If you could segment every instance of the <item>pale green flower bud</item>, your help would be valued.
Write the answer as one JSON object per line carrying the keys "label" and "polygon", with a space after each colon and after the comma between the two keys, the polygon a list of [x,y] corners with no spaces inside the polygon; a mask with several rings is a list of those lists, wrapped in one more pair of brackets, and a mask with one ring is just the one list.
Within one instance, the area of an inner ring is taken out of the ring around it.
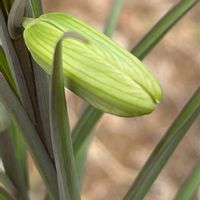
{"label": "pale green flower bud", "polygon": [[145,68],[144,64],[133,55],[103,34],[98,32],[93,28],[68,14],[64,13],[51,13],[40,16],[38,19],[25,19],[24,24],[25,29],[24,34],[24,38],[27,46],[36,62],[47,72],[51,73],[55,45],[64,32],[76,32],[83,36],[88,42],[77,40],[73,38],[68,38],[63,41],[63,61],[64,73],[68,81],[67,87],[76,94],[87,101],[96,108],[108,113],[110,113],[121,116],[134,116],[141,115],[152,112],[154,110],[162,95],[161,89],[158,83],[152,74]]}

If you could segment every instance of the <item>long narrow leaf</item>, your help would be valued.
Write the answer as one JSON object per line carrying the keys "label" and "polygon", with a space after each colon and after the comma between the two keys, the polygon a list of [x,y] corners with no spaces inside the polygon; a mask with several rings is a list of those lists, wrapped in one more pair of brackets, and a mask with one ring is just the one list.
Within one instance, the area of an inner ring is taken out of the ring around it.
{"label": "long narrow leaf", "polygon": [[167,14],[158,21],[149,32],[144,37],[133,49],[131,52],[132,53],[141,59],[143,59],[154,47],[170,29],[192,8],[195,4],[199,2],[199,0],[180,0],[180,1],[177,5],[167,12]]}
{"label": "long narrow leaf", "polygon": [[80,124],[73,129],[72,134],[72,138],[74,153],[76,161],[77,174],[78,174],[80,185],[82,182],[83,178],[83,174],[85,167],[86,156],[91,139],[92,135],[91,134],[87,134],[89,133],[88,130],[92,131],[93,127],[94,129],[94,125],[100,118],[101,115],[102,117],[102,112],[98,110],[91,106],[88,106],[88,110],[87,108],[85,112],[84,111],[80,117],[83,119]]}
{"label": "long narrow leaf", "polygon": [[[53,151],[51,139],[50,134],[50,128],[49,109],[49,75],[43,70],[41,68],[31,57],[31,61],[33,68],[34,77],[35,81],[35,85],[37,97],[38,104],[40,113],[41,121],[43,129],[42,133],[43,142],[45,145],[51,158],[53,159]],[[27,1],[28,5],[30,8],[30,12],[28,16],[34,18],[39,16],[42,14],[42,10],[41,1],[39,0],[31,0]]]}
{"label": "long narrow leaf", "polygon": [[143,199],[146,194],[155,180],[174,151],[187,132],[190,127],[200,113],[200,87],[199,87],[178,116],[154,150],[146,163],[143,168],[140,172],[133,184],[130,188],[124,199],[125,200],[139,200]]}
{"label": "long narrow leaf", "polygon": [[2,0],[3,6],[5,10],[7,15],[8,15],[9,12],[11,8],[13,1],[14,0]]}
{"label": "long narrow leaf", "polygon": [[[16,133],[16,131],[10,129],[9,132],[11,133],[10,138],[11,137],[15,135],[15,137],[10,139],[13,139],[14,145],[13,143],[14,147],[13,148],[17,147],[15,148],[17,149],[12,152],[17,156],[17,160],[24,160],[23,163],[23,167],[21,167],[21,161],[19,164],[20,172],[16,172],[16,174],[24,173],[24,178],[26,181],[26,185],[28,185],[27,173],[25,157],[26,157],[25,148],[23,143],[20,138],[20,136],[17,132],[17,134],[12,134],[12,133]],[[1,71],[8,82],[14,93],[18,96],[16,87],[10,71],[7,61],[6,57],[2,48],[0,46],[0,71]],[[5,112],[4,117],[6,117],[7,113],[6,114]],[[18,164],[18,163],[16,164],[17,166]],[[12,124],[11,126],[13,127]],[[1,115],[2,117],[2,114]],[[18,151],[19,150],[21,151]]]}
{"label": "long narrow leaf", "polygon": [[35,83],[33,72],[33,67],[30,60],[29,54],[22,37],[22,19],[23,19],[26,2],[26,0],[15,0],[12,6],[8,16],[8,23],[7,21],[9,33],[12,38],[18,40],[14,40],[13,43],[16,50],[16,54],[17,54],[25,81],[25,83],[28,89],[28,94],[30,97],[31,101],[31,105],[33,109],[33,115],[31,115],[32,119],[35,123],[36,124],[36,128],[42,140],[43,140],[43,129],[41,121],[40,112],[38,106],[36,91],[34,81]]}
{"label": "long narrow leaf", "polygon": [[[181,1],[180,1],[175,8],[175,9],[170,10],[162,19],[162,20],[155,25],[150,32],[146,34],[147,35],[143,38],[151,38],[151,42],[146,43],[146,40],[141,40],[138,44],[132,51],[133,55],[134,54],[140,59],[144,58],[150,51],[160,40],[175,23],[176,22],[188,11],[199,1],[197,0],[183,0]],[[87,106],[82,116],[77,123],[75,127],[73,133],[77,130],[82,130],[75,134],[77,139],[79,136],[77,137],[77,135],[81,135],[80,136],[81,137],[82,132],[85,132],[85,138],[88,138],[88,136],[91,132],[95,126],[97,122],[101,117],[103,113],[100,114],[98,110],[89,105],[90,106]],[[185,5],[180,7],[183,9],[179,9],[179,16],[178,14],[174,15],[173,12],[177,13],[177,11],[176,7],[179,8],[180,6],[181,5]],[[170,27],[168,23],[164,23],[162,22],[166,20],[165,19],[171,20]],[[90,110],[90,114],[88,116],[87,121],[85,120],[84,115],[86,115]],[[156,37],[151,37],[149,36],[156,34]],[[90,126],[87,125],[88,121],[90,121]],[[93,120],[94,115],[95,116],[95,120]],[[84,139],[83,138],[82,143],[84,143]],[[74,143],[76,143],[75,139],[74,141],[73,139]],[[79,145],[79,148],[81,148],[81,145]]]}
{"label": "long narrow leaf", "polygon": [[18,95],[17,92],[16,86],[13,79],[8,63],[4,52],[2,46],[0,46],[0,70],[8,82],[11,88],[12,88],[16,95]]}
{"label": "long narrow leaf", "polygon": [[42,8],[42,4],[41,0],[28,0],[30,5],[31,5],[34,15],[34,17],[38,17],[42,14],[43,10]]}
{"label": "long narrow leaf", "polygon": [[107,36],[111,37],[112,36],[116,26],[120,12],[123,5],[124,0],[113,0],[113,3],[111,12],[109,14],[105,27],[104,32]]}
{"label": "long narrow leaf", "polygon": [[10,12],[9,12],[7,25],[10,36],[13,39],[17,39],[22,33],[22,22],[24,14],[25,8],[26,0],[15,0],[13,4],[12,5]]}
{"label": "long narrow leaf", "polygon": [[20,170],[23,174],[25,182],[26,182],[27,188],[29,188],[28,168],[27,163],[27,156],[26,147],[24,141],[22,137],[19,129],[14,121],[12,121],[11,124],[10,130],[12,139],[14,143],[15,148],[15,152],[19,165]]}
{"label": "long narrow leaf", "polygon": [[50,126],[49,107],[49,75],[44,71],[41,68],[33,59],[32,62],[34,73],[36,90],[38,103],[41,119],[43,130],[43,134],[42,132],[43,137],[43,141],[46,147],[51,158],[53,159],[53,150],[50,133]]}
{"label": "long narrow leaf", "polygon": [[[18,129],[14,128],[13,129],[14,125],[11,125],[12,129],[12,131],[10,128],[11,136],[14,136],[14,138],[12,138],[14,142],[14,145],[16,149],[14,152],[16,155],[18,161],[19,159],[19,164],[21,169],[20,171],[24,173],[24,179],[26,180],[26,184],[28,187],[28,179],[26,161],[26,156],[24,143],[22,140],[20,135],[15,131]],[[9,66],[8,65],[7,60],[2,47],[0,47],[0,71],[1,71],[8,82],[14,93],[18,96],[17,90],[12,76],[10,70]],[[5,114],[4,116],[6,116]]]}
{"label": "long narrow leaf", "polygon": [[[7,186],[12,186],[10,187],[8,188],[12,191],[9,192],[14,192],[14,188],[15,186],[15,192],[14,194],[17,198],[27,200],[28,198],[28,190],[26,182],[24,178],[23,173],[20,169],[19,163],[17,159],[17,154],[15,150],[15,145],[12,139],[10,125],[11,127],[11,121],[6,110],[4,106],[0,102],[0,156],[3,163],[4,168],[7,175],[11,181],[8,181],[5,176],[1,173],[1,179]],[[10,185],[14,184],[14,187],[13,186]]]}
{"label": "long narrow leaf", "polygon": [[84,140],[89,136],[88,134],[88,130],[92,130],[94,127],[94,125],[99,119],[102,115],[102,112],[89,105],[85,111],[86,112],[83,112],[80,118],[83,119],[79,122],[78,126],[75,126],[72,132],[72,138],[74,151],[75,155],[79,152],[79,148],[80,148]]}
{"label": "long narrow leaf", "polygon": [[8,130],[4,130],[4,131],[0,133],[0,154],[6,173],[15,186],[17,190],[16,197],[19,199],[28,200],[28,194],[26,182],[23,175],[22,171],[20,169],[15,150],[14,144],[12,140],[12,138],[9,131]]}
{"label": "long narrow leaf", "polygon": [[6,189],[12,196],[16,196],[17,192],[17,189],[16,188],[10,179],[5,173],[6,172],[0,171],[0,182],[5,189],[6,187]]}
{"label": "long narrow leaf", "polygon": [[66,32],[63,37],[57,42],[54,55],[53,64],[53,70],[51,84],[51,98],[50,109],[51,131],[51,135],[54,153],[54,157],[56,162],[56,166],[58,179],[60,199],[65,200],[79,200],[80,198],[79,185],[77,176],[75,163],[73,150],[70,131],[68,118],[67,109],[65,101],[64,86],[64,82],[62,64],[62,41],[66,38],[71,36]]}
{"label": "long narrow leaf", "polygon": [[176,196],[174,200],[186,200],[191,199],[195,192],[198,188],[200,184],[200,162],[198,162],[198,163],[193,169],[181,187]]}
{"label": "long narrow leaf", "polygon": [[45,197],[45,200],[53,200],[48,193],[47,193]]}
{"label": "long narrow leaf", "polygon": [[58,190],[56,172],[54,167],[45,149],[38,136],[34,126],[33,125],[29,117],[22,106],[18,99],[14,94],[10,88],[4,77],[0,74],[0,96],[4,104],[9,112],[14,118],[17,123],[17,124],[20,129],[24,139],[29,148],[29,149],[42,177],[48,189],[52,196],[56,199],[58,199]]}
{"label": "long narrow leaf", "polygon": [[16,197],[12,197],[4,188],[0,186],[0,199],[3,200],[18,200],[14,198]]}
{"label": "long narrow leaf", "polygon": [[3,48],[9,65],[12,76],[16,85],[18,91],[19,91],[22,102],[32,119],[34,118],[34,115],[32,105],[29,94],[28,89],[27,89],[23,73],[22,72],[20,63],[15,50],[12,43],[7,30],[6,24],[2,10],[0,8],[0,36],[2,43]]}
{"label": "long narrow leaf", "polygon": [[[16,27],[21,26],[23,14],[24,14],[24,10],[26,1],[24,0],[17,0],[14,2],[8,17],[8,26],[9,32],[12,38],[16,38],[18,39],[13,41],[16,51],[21,67],[23,74],[25,78],[25,83],[28,89],[28,93],[30,97],[32,106],[33,108],[33,115],[32,119],[35,123],[36,127],[36,129],[41,139],[46,146],[46,136],[42,122],[40,109],[39,109],[35,83],[34,74],[33,64],[30,59],[29,53],[27,49],[23,39],[20,33],[21,30],[18,31]],[[49,147],[44,146],[47,148]]]}

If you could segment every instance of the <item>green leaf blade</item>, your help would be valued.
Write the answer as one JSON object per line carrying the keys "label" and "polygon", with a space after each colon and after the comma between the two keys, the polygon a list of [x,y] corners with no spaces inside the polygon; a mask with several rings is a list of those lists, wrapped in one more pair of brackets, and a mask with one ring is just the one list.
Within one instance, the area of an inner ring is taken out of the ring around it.
{"label": "green leaf blade", "polygon": [[20,170],[19,162],[18,162],[13,141],[9,131],[8,130],[0,133],[0,153],[2,160],[6,173],[14,185],[15,185],[17,193],[16,192],[16,197],[20,199],[28,200],[28,189],[25,178],[23,174],[23,171]]}
{"label": "green leaf blade", "polygon": [[20,199],[28,200],[28,188],[26,180],[25,181],[24,171],[20,170],[20,164],[17,155],[15,143],[12,137],[11,120],[9,116],[7,111],[1,102],[0,103],[0,156],[6,173],[9,178],[15,186],[16,187],[16,191],[15,196]]}
{"label": "green leaf blade", "polygon": [[125,0],[113,0],[112,8],[110,13],[109,14],[108,19],[107,19],[105,27],[104,32],[107,36],[112,37],[113,34],[118,20],[120,12],[122,8],[124,1]]}
{"label": "green leaf blade", "polygon": [[5,189],[6,187],[6,189],[9,193],[10,195],[11,193],[11,196],[14,196],[12,197],[16,196],[17,192],[17,190],[15,186],[11,180],[10,179],[5,172],[0,170],[0,182]]}
{"label": "green leaf blade", "polygon": [[56,199],[58,199],[58,194],[57,179],[54,166],[53,165],[41,141],[33,124],[21,103],[19,100],[12,91],[4,77],[0,73],[0,96],[3,103],[11,115],[15,120],[17,124],[21,131],[21,133],[29,149],[35,163],[48,189],[52,196]]}
{"label": "green leaf blade", "polygon": [[13,79],[8,63],[4,52],[2,47],[0,45],[0,70],[3,74],[6,79],[11,87],[15,93],[16,95],[17,93],[17,91],[16,86]]}
{"label": "green leaf blade", "polygon": [[34,119],[34,115],[31,101],[24,76],[22,70],[20,62],[15,49],[12,42],[10,37],[6,26],[6,22],[4,18],[2,11],[0,7],[0,36],[2,43],[3,48],[9,65],[11,73],[18,91],[20,98],[20,99],[23,103],[23,104],[28,111],[29,115],[33,119]]}
{"label": "green leaf blade", "polygon": [[200,184],[200,161],[192,170],[191,172],[186,179],[177,193],[175,198],[173,199],[176,200],[186,200],[191,199],[195,192],[198,188]]}
{"label": "green leaf blade", "polygon": [[65,101],[64,86],[64,81],[62,63],[62,41],[68,37],[67,32],[57,43],[56,45],[53,62],[53,68],[51,84],[51,98],[50,109],[51,131],[51,135],[57,172],[59,189],[60,199],[65,200],[79,200],[80,198],[79,185],[77,176],[74,156],[69,125],[67,110]]}
{"label": "green leaf blade", "polygon": [[141,40],[132,50],[131,53],[140,58],[141,59],[143,59],[155,46],[171,28],[196,4],[200,1],[198,0],[180,0],[180,2],[170,10],[163,16]]}
{"label": "green leaf blade", "polygon": [[181,112],[156,147],[147,161],[143,168],[140,172],[133,184],[124,198],[124,200],[139,200],[143,199],[146,194],[157,177],[172,154],[182,139],[185,135],[187,131],[193,123],[200,113],[200,86],[182,110]]}
{"label": "green leaf blade", "polygon": [[[33,72],[37,97],[38,104],[40,116],[41,117],[42,129],[41,135],[46,148],[47,148],[49,154],[52,159],[53,159],[53,151],[51,139],[50,134],[50,128],[49,109],[49,86],[50,88],[49,82],[50,78],[48,74],[36,63],[32,57],[31,56],[31,61],[33,68]],[[34,18],[39,17],[42,13],[42,5],[41,0],[28,0],[28,6],[27,4],[28,10],[28,15],[26,16],[30,16]]]}
{"label": "green leaf blade", "polygon": [[14,196],[13,198],[9,193],[9,192],[5,190],[1,185],[0,187],[0,199],[3,200],[16,200]]}
{"label": "green leaf blade", "polygon": [[28,190],[29,186],[29,181],[28,172],[27,155],[27,149],[25,145],[25,143],[23,139],[19,129],[14,121],[12,121],[11,124],[10,130],[12,138],[12,139],[14,142],[16,157],[19,163],[19,167],[21,172],[23,173],[23,177],[26,183],[27,187]]}
{"label": "green leaf blade", "polygon": [[43,13],[42,4],[41,0],[28,0],[29,4],[31,9],[32,17],[38,17]]}

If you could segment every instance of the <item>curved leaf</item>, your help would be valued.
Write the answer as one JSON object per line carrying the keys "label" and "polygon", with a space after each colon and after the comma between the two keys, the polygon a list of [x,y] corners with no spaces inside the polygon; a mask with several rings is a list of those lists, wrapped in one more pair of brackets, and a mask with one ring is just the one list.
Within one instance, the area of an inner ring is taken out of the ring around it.
{"label": "curved leaf", "polygon": [[57,179],[55,169],[37,133],[28,115],[19,101],[10,88],[7,82],[4,77],[0,73],[0,96],[2,101],[9,112],[14,118],[23,135],[23,137],[29,149],[42,177],[48,189],[52,196],[56,199],[58,199],[58,192]]}
{"label": "curved leaf", "polygon": [[139,200],[143,199],[146,194],[157,177],[172,154],[180,142],[187,132],[188,130],[200,113],[200,86],[182,110],[174,122],[170,127],[164,136],[158,144],[154,150],[132,185],[123,200]]}
{"label": "curved leaf", "polygon": [[4,52],[2,46],[0,46],[0,70],[8,82],[11,87],[17,96],[17,91],[16,86],[13,79],[8,63]]}
{"label": "curved leaf", "polygon": [[200,184],[200,161],[192,170],[179,190],[174,200],[187,200],[191,199],[195,192],[196,191],[197,191]]}
{"label": "curved leaf", "polygon": [[58,179],[59,189],[60,195],[60,199],[65,200],[79,200],[80,198],[79,185],[77,176],[75,163],[73,150],[70,132],[68,117],[64,91],[64,81],[62,63],[62,43],[64,39],[71,37],[69,33],[65,33],[59,40],[56,45],[53,61],[53,70],[51,84],[51,99],[50,108],[51,130],[51,135],[53,147]]}
{"label": "curved leaf", "polygon": [[16,199],[9,194],[4,188],[0,186],[0,199],[3,200],[18,200]]}
{"label": "curved leaf", "polygon": [[124,0],[113,0],[112,8],[110,13],[109,14],[108,19],[107,19],[104,31],[105,34],[110,37],[113,35],[117,22],[120,12],[124,2]]}

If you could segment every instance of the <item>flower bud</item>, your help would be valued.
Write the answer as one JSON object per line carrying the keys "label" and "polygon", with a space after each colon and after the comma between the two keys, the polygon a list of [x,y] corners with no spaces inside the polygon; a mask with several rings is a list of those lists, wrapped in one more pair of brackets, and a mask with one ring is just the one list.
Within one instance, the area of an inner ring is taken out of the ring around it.
{"label": "flower bud", "polygon": [[65,32],[76,32],[84,37],[88,42],[83,41],[72,38],[65,39],[62,44],[64,75],[68,81],[66,87],[98,109],[104,112],[111,113],[120,116],[124,116],[128,117],[146,114],[151,112],[154,110],[162,95],[161,89],[158,83],[154,77],[146,68],[143,63],[130,53],[102,33],[100,33],[85,23],[66,13],[50,13],[41,16],[36,19],[25,18],[24,23],[25,30],[24,35],[25,42],[34,59],[46,72],[51,73],[55,46],[57,42]]}

